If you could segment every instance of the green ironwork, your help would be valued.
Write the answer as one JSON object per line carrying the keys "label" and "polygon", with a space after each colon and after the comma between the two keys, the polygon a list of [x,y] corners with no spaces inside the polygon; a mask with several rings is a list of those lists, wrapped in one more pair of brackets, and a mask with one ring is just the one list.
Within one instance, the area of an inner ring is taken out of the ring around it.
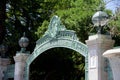
{"label": "green ironwork", "polygon": [[59,17],[57,16],[53,16],[53,18],[52,18],[48,27],[48,29],[45,33],[42,38],[41,38],[36,42],[36,46],[33,52],[28,58],[26,62],[26,68],[25,73],[24,80],[29,80],[29,67],[30,65],[40,54],[49,49],[57,47],[63,47],[71,49],[76,51],[83,55],[85,58],[85,80],[88,80],[88,47],[84,44],[79,41],[76,34],[75,35],[75,31],[71,30],[67,30],[63,24],[62,26],[62,24]]}
{"label": "green ironwork", "polygon": [[8,80],[8,78],[14,78],[14,73],[15,65],[13,64],[8,66],[6,71],[4,73],[4,77],[5,75],[4,80]]}
{"label": "green ironwork", "polygon": [[106,58],[105,59],[106,67],[105,65],[104,69],[107,73],[108,77],[108,80],[113,80],[113,75],[112,71],[109,60]]}

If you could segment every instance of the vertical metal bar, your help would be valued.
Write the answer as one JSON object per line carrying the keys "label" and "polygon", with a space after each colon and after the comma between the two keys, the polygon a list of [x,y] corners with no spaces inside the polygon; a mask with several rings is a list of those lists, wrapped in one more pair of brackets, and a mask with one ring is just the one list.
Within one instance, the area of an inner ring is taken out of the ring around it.
{"label": "vertical metal bar", "polygon": [[29,64],[27,67],[27,76],[26,80],[29,80]]}
{"label": "vertical metal bar", "polygon": [[85,80],[88,80],[88,56],[86,56],[85,59]]}

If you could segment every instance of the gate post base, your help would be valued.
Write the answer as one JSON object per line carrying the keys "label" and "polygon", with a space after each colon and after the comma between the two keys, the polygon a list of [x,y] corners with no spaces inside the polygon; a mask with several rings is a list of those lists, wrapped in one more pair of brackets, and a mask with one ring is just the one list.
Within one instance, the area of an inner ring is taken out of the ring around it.
{"label": "gate post base", "polygon": [[14,80],[24,80],[24,76],[26,63],[26,59],[28,58],[29,54],[21,53],[17,53],[15,57],[14,55],[15,65],[15,67]]}
{"label": "gate post base", "polygon": [[7,67],[10,63],[10,59],[8,58],[0,58],[0,80],[3,80],[5,76],[4,77],[4,73],[7,68]]}
{"label": "gate post base", "polygon": [[107,65],[106,60],[107,59],[102,56],[103,52],[105,52],[107,50],[112,48],[114,43],[114,42],[109,35],[95,34],[97,35],[89,36],[89,39],[87,40],[86,41],[88,48],[88,52],[89,50],[88,55],[88,79],[91,80],[108,80],[108,75],[106,70],[105,72],[105,68]]}

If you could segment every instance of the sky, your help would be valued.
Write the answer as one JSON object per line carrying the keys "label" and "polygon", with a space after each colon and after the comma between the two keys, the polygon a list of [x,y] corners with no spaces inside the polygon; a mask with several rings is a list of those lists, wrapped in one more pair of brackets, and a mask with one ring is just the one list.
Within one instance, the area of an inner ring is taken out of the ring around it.
{"label": "sky", "polygon": [[106,8],[112,10],[113,12],[114,14],[116,9],[119,5],[120,8],[120,0],[105,0],[106,4]]}

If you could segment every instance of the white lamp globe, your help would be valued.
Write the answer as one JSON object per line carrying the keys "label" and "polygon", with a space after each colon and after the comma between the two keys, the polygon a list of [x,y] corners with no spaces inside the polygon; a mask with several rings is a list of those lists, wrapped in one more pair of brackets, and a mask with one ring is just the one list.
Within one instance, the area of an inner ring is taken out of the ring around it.
{"label": "white lamp globe", "polygon": [[95,13],[92,18],[92,23],[93,21],[94,26],[102,26],[106,25],[106,24],[108,21],[108,16],[105,12],[101,11],[99,11]]}

